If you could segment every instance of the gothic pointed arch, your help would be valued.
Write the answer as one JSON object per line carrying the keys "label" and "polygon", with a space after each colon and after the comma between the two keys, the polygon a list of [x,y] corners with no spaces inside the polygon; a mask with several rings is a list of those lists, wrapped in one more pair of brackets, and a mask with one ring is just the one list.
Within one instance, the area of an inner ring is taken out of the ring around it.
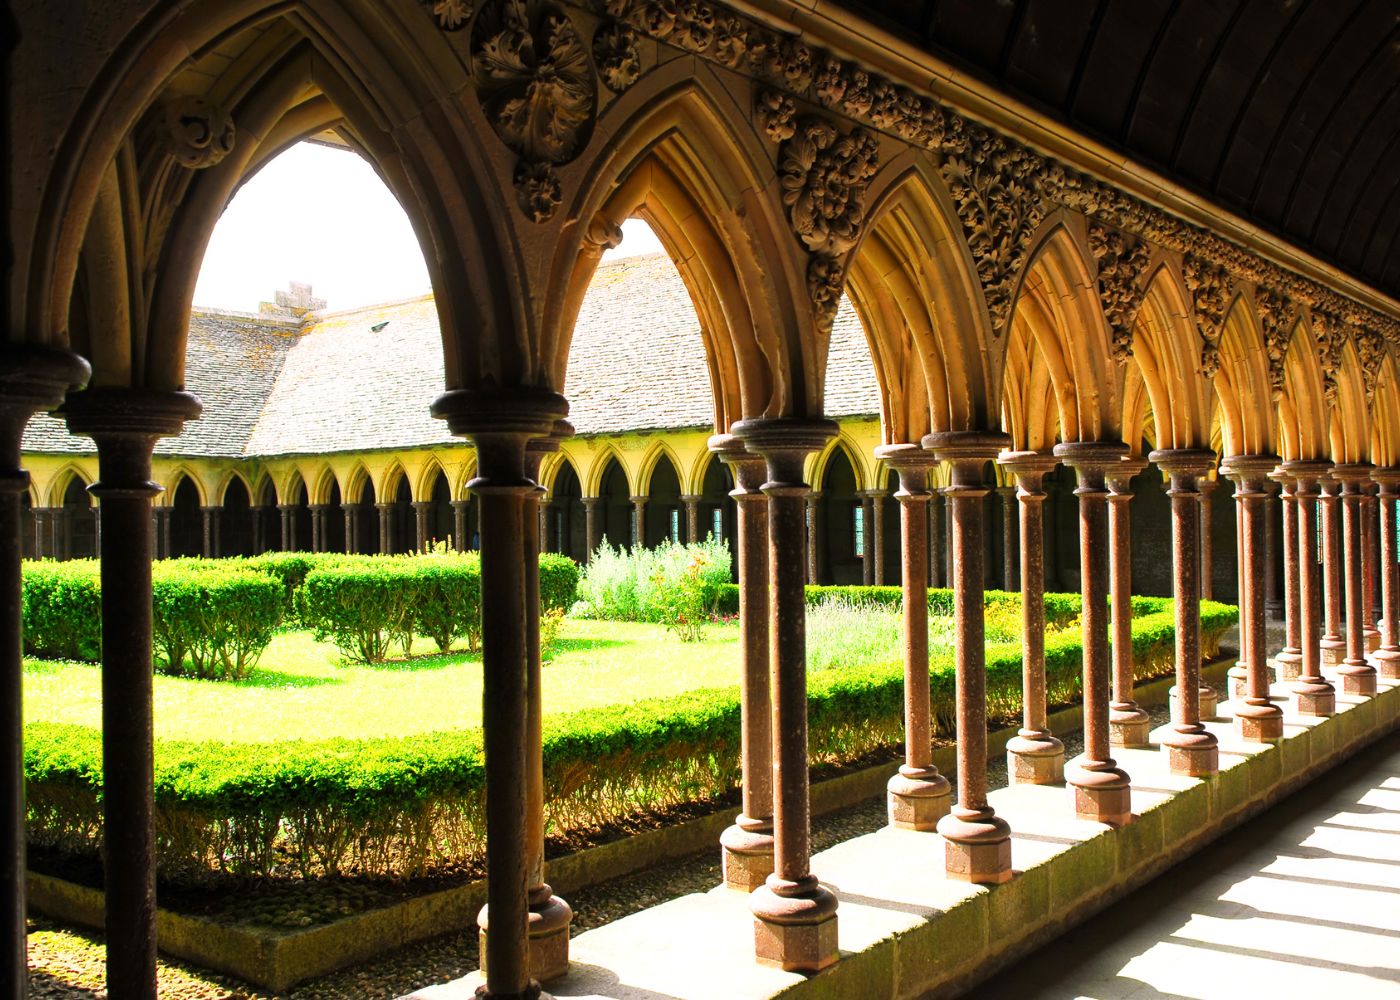
{"label": "gothic pointed arch", "polygon": [[1261,327],[1253,300],[1242,292],[1236,296],[1228,308],[1219,343],[1219,369],[1211,381],[1220,408],[1221,454],[1227,456],[1275,453],[1277,438],[1274,399],[1270,377],[1268,356]]}
{"label": "gothic pointed arch", "polygon": [[1131,355],[1144,381],[1154,417],[1158,448],[1195,448],[1207,446],[1209,438],[1209,403],[1205,381],[1200,372],[1201,358],[1200,337],[1196,330],[1184,284],[1178,269],[1163,261],[1150,271],[1145,283],[1145,295],[1135,323]]}
{"label": "gothic pointed arch", "polygon": [[1371,439],[1371,420],[1360,359],[1353,340],[1349,337],[1341,344],[1335,381],[1336,389],[1336,401],[1331,410],[1329,433],[1332,461],[1339,463],[1369,462]]}
{"label": "gothic pointed arch", "polygon": [[678,489],[683,490],[682,465],[673,446],[663,438],[658,437],[648,449],[641,461],[636,474],[636,487],[638,495],[650,495],[653,477],[662,462],[668,463],[676,481]]}
{"label": "gothic pointed arch", "polygon": [[1288,460],[1320,460],[1328,457],[1330,450],[1330,410],[1326,395],[1326,383],[1311,325],[1307,318],[1301,317],[1295,321],[1284,357],[1284,389],[1279,401],[1279,432],[1281,455]]}
{"label": "gothic pointed arch", "polygon": [[1387,350],[1376,375],[1376,387],[1373,399],[1373,413],[1370,461],[1378,467],[1393,468],[1400,466],[1400,369],[1392,352]]}

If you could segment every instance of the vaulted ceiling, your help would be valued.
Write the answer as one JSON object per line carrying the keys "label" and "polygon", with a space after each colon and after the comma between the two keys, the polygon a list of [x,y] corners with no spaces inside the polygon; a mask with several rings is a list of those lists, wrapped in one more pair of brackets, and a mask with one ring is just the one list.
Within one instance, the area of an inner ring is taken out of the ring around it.
{"label": "vaulted ceiling", "polygon": [[1136,160],[1395,297],[1400,297],[1400,0],[868,0],[838,0],[842,5]]}

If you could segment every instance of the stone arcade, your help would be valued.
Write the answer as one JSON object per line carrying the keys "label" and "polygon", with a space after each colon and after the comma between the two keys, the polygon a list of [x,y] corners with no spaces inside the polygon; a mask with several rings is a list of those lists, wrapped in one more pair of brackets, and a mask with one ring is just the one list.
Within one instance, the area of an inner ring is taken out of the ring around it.
{"label": "stone arcade", "polygon": [[[1055,813],[1089,818],[1111,850],[1128,852],[1151,825],[1127,814],[1137,767],[1180,782],[1211,817],[1230,816],[1245,770],[1225,763],[1200,671],[1201,514],[1218,460],[1235,480],[1243,563],[1242,736],[1274,767],[1303,734],[1275,746],[1265,670],[1262,515],[1282,479],[1298,551],[1289,634],[1298,641],[1288,718],[1337,716],[1304,731],[1327,762],[1334,733],[1384,730],[1400,654],[1394,494],[1400,470],[1400,255],[1390,3],[1169,5],[1128,17],[1117,4],[1071,15],[1069,4],[902,3],[888,16],[853,2],[754,0],[138,0],[96,6],[17,2],[8,80],[6,349],[0,360],[0,545],[5,621],[0,811],[2,993],[25,993],[19,610],[24,425],[47,409],[96,445],[101,526],[108,990],[114,1000],[155,996],[150,587],[154,448],[202,413],[184,378],[192,292],[210,230],[240,181],[294,140],[325,135],[366,155],[404,206],[424,247],[441,337],[445,392],[417,402],[472,445],[483,567],[489,920],[482,997],[533,998],[562,961],[567,908],[543,879],[536,620],[529,614],[538,470],[571,433],[564,389],[574,322],[600,257],[632,215],[656,229],[696,306],[710,374],[715,449],[738,481],[747,787],[726,876],[752,891],[749,910],[713,909],[752,944],[741,964],[839,975],[843,904],[811,868],[802,588],[808,570],[806,464],[837,433],[824,400],[828,340],[843,293],[861,316],[879,387],[883,457],[909,474],[901,511],[917,511],[931,464],[940,464],[956,603],[959,756],[955,797],[921,754],[927,704],[908,698],[909,759],[889,805],[910,867],[931,895],[971,882],[982,912],[1030,883],[1012,870],[1015,831],[987,787],[982,597],[990,462],[1009,465],[1032,540],[1041,470],[1058,461],[1076,476],[1084,615],[1085,756],[1058,764],[1043,727],[1037,662],[1027,655],[1027,718],[1017,776],[1070,784]],[[1127,529],[1120,498],[1144,440],[1170,487],[1177,654],[1175,719],[1146,752],[1106,636],[1122,625]],[[901,519],[905,580],[917,582],[924,534]],[[1368,630],[1367,566],[1384,590],[1384,635]],[[919,685],[920,615],[909,613],[910,685]],[[1200,817],[1175,843],[1189,846],[1229,825]],[[1020,558],[1033,592],[1035,550]]]}

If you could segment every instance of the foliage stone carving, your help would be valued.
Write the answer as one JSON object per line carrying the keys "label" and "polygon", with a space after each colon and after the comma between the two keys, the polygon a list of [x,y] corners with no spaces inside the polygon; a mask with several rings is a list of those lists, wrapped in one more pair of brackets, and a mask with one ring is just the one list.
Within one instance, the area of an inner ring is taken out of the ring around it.
{"label": "foliage stone carving", "polygon": [[474,12],[474,4],[468,0],[423,0],[424,4],[430,8],[440,27],[445,31],[454,32],[466,27]]}
{"label": "foliage stone carving", "polygon": [[1285,386],[1285,361],[1290,337],[1292,318],[1292,305],[1283,294],[1261,285],[1255,292],[1256,306],[1261,324],[1267,361],[1270,386],[1275,399],[1280,398]]}
{"label": "foliage stone carving", "polygon": [[1149,260],[1149,248],[1141,241],[1097,223],[1091,223],[1088,229],[1088,246],[1097,263],[1097,284],[1100,298],[1111,333],[1111,352],[1116,362],[1124,364],[1130,357],[1133,338],[1133,325],[1144,297],[1141,279]]}
{"label": "foliage stone carving", "polygon": [[1366,326],[1362,326],[1355,329],[1354,339],[1359,359],[1364,388],[1368,403],[1372,402],[1386,351],[1384,338],[1378,331]]}
{"label": "foliage stone carving", "polygon": [[796,107],[792,97],[773,90],[763,90],[758,97],[756,115],[757,122],[770,141],[779,144],[793,137],[796,131]]}
{"label": "foliage stone carving", "polygon": [[190,169],[203,169],[216,165],[233,149],[236,138],[236,128],[231,118],[223,109],[200,97],[188,96],[177,99],[166,106],[163,118],[163,130],[166,149],[177,162]]}
{"label": "foliage stone carving", "polygon": [[962,149],[945,157],[941,170],[954,202],[985,296],[994,331],[1000,335],[1010,317],[1014,281],[1027,256],[1031,236],[1044,217],[1044,204],[1037,186],[1045,164],[1039,156],[978,126],[967,126],[962,134]]}
{"label": "foliage stone carving", "polygon": [[618,22],[608,22],[599,27],[594,36],[593,47],[593,56],[604,83],[612,91],[620,93],[631,87],[640,76],[641,68],[637,33],[632,29]]}
{"label": "foliage stone carving", "polygon": [[1194,254],[1188,252],[1183,259],[1183,277],[1192,300],[1192,310],[1196,325],[1202,339],[1200,373],[1209,378],[1218,372],[1220,364],[1219,341],[1223,330],[1229,298],[1229,274],[1224,268],[1217,266]]}
{"label": "foliage stone carving", "polygon": [[1312,325],[1319,361],[1323,374],[1325,399],[1329,405],[1335,405],[1338,399],[1339,387],[1338,379],[1341,363],[1341,357],[1346,338],[1345,330],[1339,317],[1321,310],[1312,313]]}

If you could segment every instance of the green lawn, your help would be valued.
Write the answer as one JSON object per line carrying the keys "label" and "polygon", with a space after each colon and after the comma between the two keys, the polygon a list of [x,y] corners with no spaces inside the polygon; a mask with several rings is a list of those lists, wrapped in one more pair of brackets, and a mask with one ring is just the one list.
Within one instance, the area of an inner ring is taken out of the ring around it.
{"label": "green lawn", "polygon": [[[261,658],[261,667],[244,682],[228,683],[156,675],[155,682],[155,722],[157,739],[247,742],[340,736],[362,738],[413,734],[479,726],[481,718],[481,667],[479,654],[417,655],[410,661],[372,666],[344,665],[332,643],[316,643],[308,632],[279,634]],[[568,619],[544,674],[544,712],[552,714],[738,683],[738,625],[707,625],[705,642],[684,644],[658,625]],[[28,660],[24,671],[24,712],[26,721],[66,722],[101,728],[100,672],[96,665]],[[414,648],[415,654],[431,654],[435,647],[426,639]]]}

